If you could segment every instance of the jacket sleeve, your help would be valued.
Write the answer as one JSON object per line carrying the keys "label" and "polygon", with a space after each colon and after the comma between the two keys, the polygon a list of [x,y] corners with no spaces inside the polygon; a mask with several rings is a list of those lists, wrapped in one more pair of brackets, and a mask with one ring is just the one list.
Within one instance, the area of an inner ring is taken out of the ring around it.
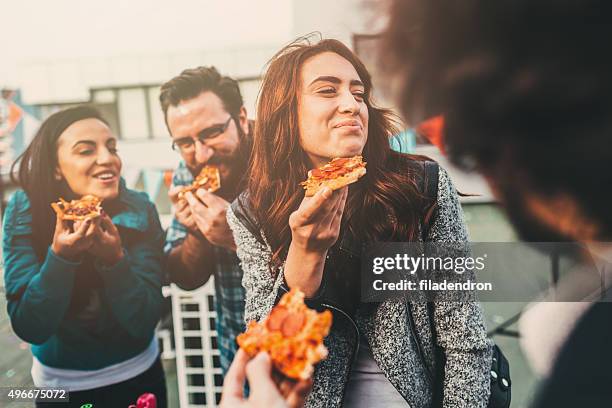
{"label": "jacket sleeve", "polygon": [[[492,343],[487,337],[482,307],[479,302],[441,302],[435,302],[434,311],[438,345],[444,349],[446,357],[443,407],[487,407],[490,391],[490,372],[492,353]],[[446,171],[440,167],[438,183],[438,213],[431,229],[427,240],[431,242],[448,243],[452,242],[467,243],[468,236],[462,210],[455,190]]]}
{"label": "jacket sleeve", "polygon": [[55,255],[49,247],[45,259],[41,264],[33,248],[31,216],[27,207],[27,198],[21,190],[13,195],[6,209],[3,228],[3,241],[4,277],[8,312],[14,332],[23,340],[32,344],[42,344],[55,334],[60,325],[69,306],[75,274],[81,263],[71,262]]}
{"label": "jacket sleeve", "polygon": [[105,286],[104,291],[110,302],[113,314],[119,323],[135,338],[149,338],[160,318],[163,298],[161,292],[163,246],[164,236],[157,212],[153,204],[149,202],[147,206],[148,218],[148,230],[138,235],[138,239],[127,247],[124,246],[124,258],[113,266],[105,266],[100,263],[96,262],[95,267],[99,271]]}
{"label": "jacket sleeve", "polygon": [[258,240],[241,222],[236,216],[230,206],[227,212],[228,224],[232,230],[243,272],[242,284],[246,291],[245,308],[245,321],[260,320],[268,315],[277,300],[278,295],[284,282],[284,269],[280,268],[276,277],[273,277],[268,266],[271,258],[271,249],[266,245]]}

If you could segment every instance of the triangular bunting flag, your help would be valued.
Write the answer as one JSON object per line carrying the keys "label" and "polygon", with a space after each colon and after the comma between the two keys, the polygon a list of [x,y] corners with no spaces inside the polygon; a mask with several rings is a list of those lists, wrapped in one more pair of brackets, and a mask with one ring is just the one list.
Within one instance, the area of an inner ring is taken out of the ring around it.
{"label": "triangular bunting flag", "polygon": [[122,176],[126,182],[126,186],[131,189],[134,189],[138,181],[142,171],[140,168],[136,168],[128,167],[129,168],[124,168],[122,171]]}
{"label": "triangular bunting flag", "polygon": [[155,201],[160,191],[162,185],[164,181],[164,175],[162,170],[156,169],[143,169],[143,179],[145,192],[148,194],[151,201]]}

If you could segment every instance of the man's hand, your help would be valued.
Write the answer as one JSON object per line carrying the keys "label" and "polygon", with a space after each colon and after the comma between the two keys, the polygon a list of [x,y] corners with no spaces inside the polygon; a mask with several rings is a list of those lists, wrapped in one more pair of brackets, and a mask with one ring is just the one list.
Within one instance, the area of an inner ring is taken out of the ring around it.
{"label": "man's hand", "polygon": [[[284,380],[277,386],[272,377],[272,368],[270,358],[267,353],[262,352],[250,361],[248,356],[241,348],[236,355],[224,380],[220,408],[299,408],[303,406],[306,398],[312,387],[312,380],[294,381]],[[244,398],[243,392],[245,377],[249,380],[250,394],[248,399]]]}
{"label": "man's hand", "polygon": [[172,186],[169,191],[168,195],[171,201],[174,211],[174,215],[178,222],[187,228],[190,232],[194,234],[199,235],[199,231],[195,222],[192,216],[191,208],[189,206],[187,201],[183,198],[179,199],[178,195],[182,189],[186,186]]}
{"label": "man's hand", "polygon": [[216,265],[206,260],[214,256],[214,247],[212,243],[204,238],[198,227],[192,214],[192,209],[185,198],[178,199],[178,194],[186,186],[173,186],[169,192],[169,197],[173,204],[175,219],[186,227],[189,232],[183,241],[177,246],[172,249],[168,255],[167,262],[167,270],[171,272],[171,281],[177,284],[182,288],[188,290],[192,290],[204,284],[215,272]]}
{"label": "man's hand", "polygon": [[191,216],[195,223],[198,229],[211,244],[236,251],[236,247],[233,237],[232,232],[227,223],[226,217],[227,209],[230,204],[223,199],[202,189],[198,189],[196,192],[197,197],[190,192],[184,195],[187,201],[191,212]]}

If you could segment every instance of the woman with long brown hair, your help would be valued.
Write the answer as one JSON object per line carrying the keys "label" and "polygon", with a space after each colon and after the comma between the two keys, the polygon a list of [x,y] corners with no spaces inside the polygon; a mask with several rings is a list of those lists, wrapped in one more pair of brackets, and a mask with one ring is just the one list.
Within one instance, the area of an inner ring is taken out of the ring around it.
{"label": "woman with long brown hair", "polygon": [[[309,407],[432,406],[433,386],[426,373],[435,366],[428,307],[424,303],[390,300],[377,303],[362,303],[359,297],[359,244],[386,241],[466,242],[467,235],[456,193],[446,172],[441,168],[435,172],[437,197],[430,199],[420,186],[425,185],[425,158],[392,152],[388,138],[396,132],[391,111],[375,107],[371,101],[372,83],[367,69],[351,50],[337,40],[323,40],[314,44],[298,41],[284,48],[272,58],[264,77],[259,99],[252,160],[247,189],[233,204],[228,214],[244,272],[243,284],[246,289],[246,320],[260,320],[267,315],[282,293],[296,287],[304,292],[311,306],[331,309],[334,314],[334,326],[326,341],[330,354],[315,370],[313,390],[306,403]],[[435,303],[433,320],[437,331],[437,343],[445,350],[444,406],[486,407],[489,394],[490,343],[487,338],[479,303],[440,303]],[[304,198],[301,184],[309,169],[321,166],[336,157],[349,157],[362,154],[367,164],[367,174],[356,183],[336,191],[322,189],[314,197]]]}

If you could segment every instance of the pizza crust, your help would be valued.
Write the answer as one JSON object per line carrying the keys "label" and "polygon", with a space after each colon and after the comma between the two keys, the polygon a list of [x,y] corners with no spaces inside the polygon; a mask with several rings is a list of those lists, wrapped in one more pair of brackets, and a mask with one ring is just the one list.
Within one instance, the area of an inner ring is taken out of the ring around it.
{"label": "pizza crust", "polygon": [[325,180],[316,186],[311,187],[306,189],[306,197],[311,197],[315,195],[318,191],[324,187],[329,187],[332,191],[337,190],[347,185],[357,182],[360,178],[366,174],[366,169],[363,167],[354,170],[350,173],[335,179]]}
{"label": "pizza crust", "polygon": [[[61,197],[58,202],[51,203],[51,206],[59,218],[63,220],[76,221],[81,221],[98,217],[102,214],[101,200],[97,197],[92,195],[87,195],[78,200],[72,200],[68,202]],[[86,211],[88,212],[85,214],[78,214],[74,212],[80,213]]]}

